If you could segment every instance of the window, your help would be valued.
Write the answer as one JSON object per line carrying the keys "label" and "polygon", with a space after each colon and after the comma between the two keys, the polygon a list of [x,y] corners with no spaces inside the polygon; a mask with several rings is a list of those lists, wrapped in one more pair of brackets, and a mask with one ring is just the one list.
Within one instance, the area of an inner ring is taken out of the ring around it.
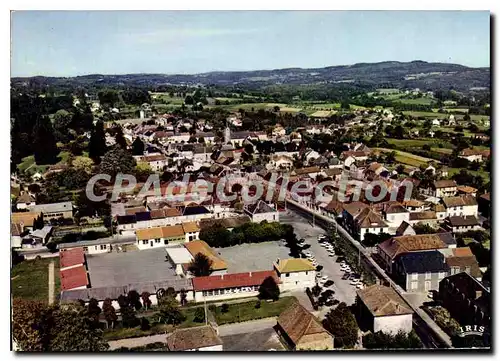
{"label": "window", "polygon": [[160,243],[160,239],[155,239],[155,243]]}
{"label": "window", "polygon": [[446,272],[439,272],[439,276],[438,274],[439,279],[442,279],[446,276]]}
{"label": "window", "polygon": [[413,290],[418,289],[418,282],[411,282],[411,289]]}
{"label": "window", "polygon": [[308,275],[308,271],[307,272],[306,270],[305,275]]}
{"label": "window", "polygon": [[168,240],[165,239],[164,242],[165,246],[166,245],[168,244]]}
{"label": "window", "polygon": [[143,240],[143,245],[147,245],[148,243],[148,241],[147,240]]}
{"label": "window", "polygon": [[88,247],[83,247],[84,252],[88,252]]}
{"label": "window", "polygon": [[411,274],[411,279],[414,280],[418,280],[418,273],[415,273]]}
{"label": "window", "polygon": [[213,291],[211,290],[210,289],[207,293],[208,296],[213,296]]}
{"label": "window", "polygon": [[466,266],[465,268],[465,272],[468,273],[470,273],[471,269],[470,266]]}
{"label": "window", "polygon": [[426,280],[430,280],[432,277],[432,276],[431,272],[426,272],[425,274],[425,278]]}
{"label": "window", "polygon": [[202,292],[203,296],[207,296],[207,291],[204,291]]}
{"label": "window", "polygon": [[98,246],[97,245],[94,247],[96,251],[97,249],[98,251]]}
{"label": "window", "polygon": [[286,272],[285,277],[289,277],[290,275],[291,274],[287,273]]}
{"label": "window", "polygon": [[105,245],[100,245],[100,249],[102,250],[106,250],[107,248],[107,246]]}

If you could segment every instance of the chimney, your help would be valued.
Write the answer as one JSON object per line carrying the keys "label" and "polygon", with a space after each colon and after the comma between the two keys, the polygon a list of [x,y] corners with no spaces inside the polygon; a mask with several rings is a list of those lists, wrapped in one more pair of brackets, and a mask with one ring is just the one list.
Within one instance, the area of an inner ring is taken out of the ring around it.
{"label": "chimney", "polygon": [[224,278],[224,274],[221,274],[221,280],[225,279]]}
{"label": "chimney", "polygon": [[250,270],[249,275],[249,277],[252,277],[252,272]]}

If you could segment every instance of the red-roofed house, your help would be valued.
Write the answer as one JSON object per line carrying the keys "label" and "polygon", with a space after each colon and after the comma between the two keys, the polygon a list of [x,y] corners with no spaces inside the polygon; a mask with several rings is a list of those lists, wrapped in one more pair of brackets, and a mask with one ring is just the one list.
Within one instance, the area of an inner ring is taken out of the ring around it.
{"label": "red-roofed house", "polygon": [[60,270],[63,271],[63,270],[85,265],[85,260],[84,251],[82,247],[78,247],[80,248],[75,248],[67,250],[60,250]]}
{"label": "red-roofed house", "polygon": [[89,283],[86,268],[81,265],[80,266],[71,268],[67,268],[60,271],[61,289],[62,291],[69,290],[78,289],[82,289],[87,288]]}
{"label": "red-roofed house", "polygon": [[246,297],[250,297],[258,295],[259,288],[263,281],[268,277],[273,277],[278,285],[280,281],[276,273],[277,272],[269,270],[270,271],[262,271],[227,274],[212,276],[196,277],[192,279],[194,291],[195,302],[218,300]]}

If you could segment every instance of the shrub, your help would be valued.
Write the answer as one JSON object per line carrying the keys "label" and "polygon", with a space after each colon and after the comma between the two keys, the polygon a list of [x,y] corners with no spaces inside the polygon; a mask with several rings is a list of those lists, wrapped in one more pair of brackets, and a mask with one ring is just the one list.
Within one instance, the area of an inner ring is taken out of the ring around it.
{"label": "shrub", "polygon": [[261,301],[260,300],[256,302],[255,307],[257,309],[259,309],[261,306]]}

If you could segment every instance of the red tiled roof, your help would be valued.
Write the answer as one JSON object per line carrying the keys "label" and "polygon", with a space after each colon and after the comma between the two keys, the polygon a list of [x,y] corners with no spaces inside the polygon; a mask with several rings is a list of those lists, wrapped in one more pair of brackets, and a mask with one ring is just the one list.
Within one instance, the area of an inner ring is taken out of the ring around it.
{"label": "red tiled roof", "polygon": [[75,248],[68,250],[61,250],[60,253],[60,267],[63,268],[70,267],[76,265],[85,263],[84,253],[83,248],[79,247],[81,248]]}
{"label": "red tiled roof", "polygon": [[199,291],[208,290],[238,287],[260,286],[265,279],[270,276],[274,278],[277,284],[279,280],[275,271],[258,271],[256,272],[248,272],[222,275],[198,277],[193,278],[193,287],[195,291]]}
{"label": "red tiled roof", "polygon": [[86,270],[84,266],[80,266],[60,271],[61,287],[62,290],[67,290],[88,285],[88,279]]}

